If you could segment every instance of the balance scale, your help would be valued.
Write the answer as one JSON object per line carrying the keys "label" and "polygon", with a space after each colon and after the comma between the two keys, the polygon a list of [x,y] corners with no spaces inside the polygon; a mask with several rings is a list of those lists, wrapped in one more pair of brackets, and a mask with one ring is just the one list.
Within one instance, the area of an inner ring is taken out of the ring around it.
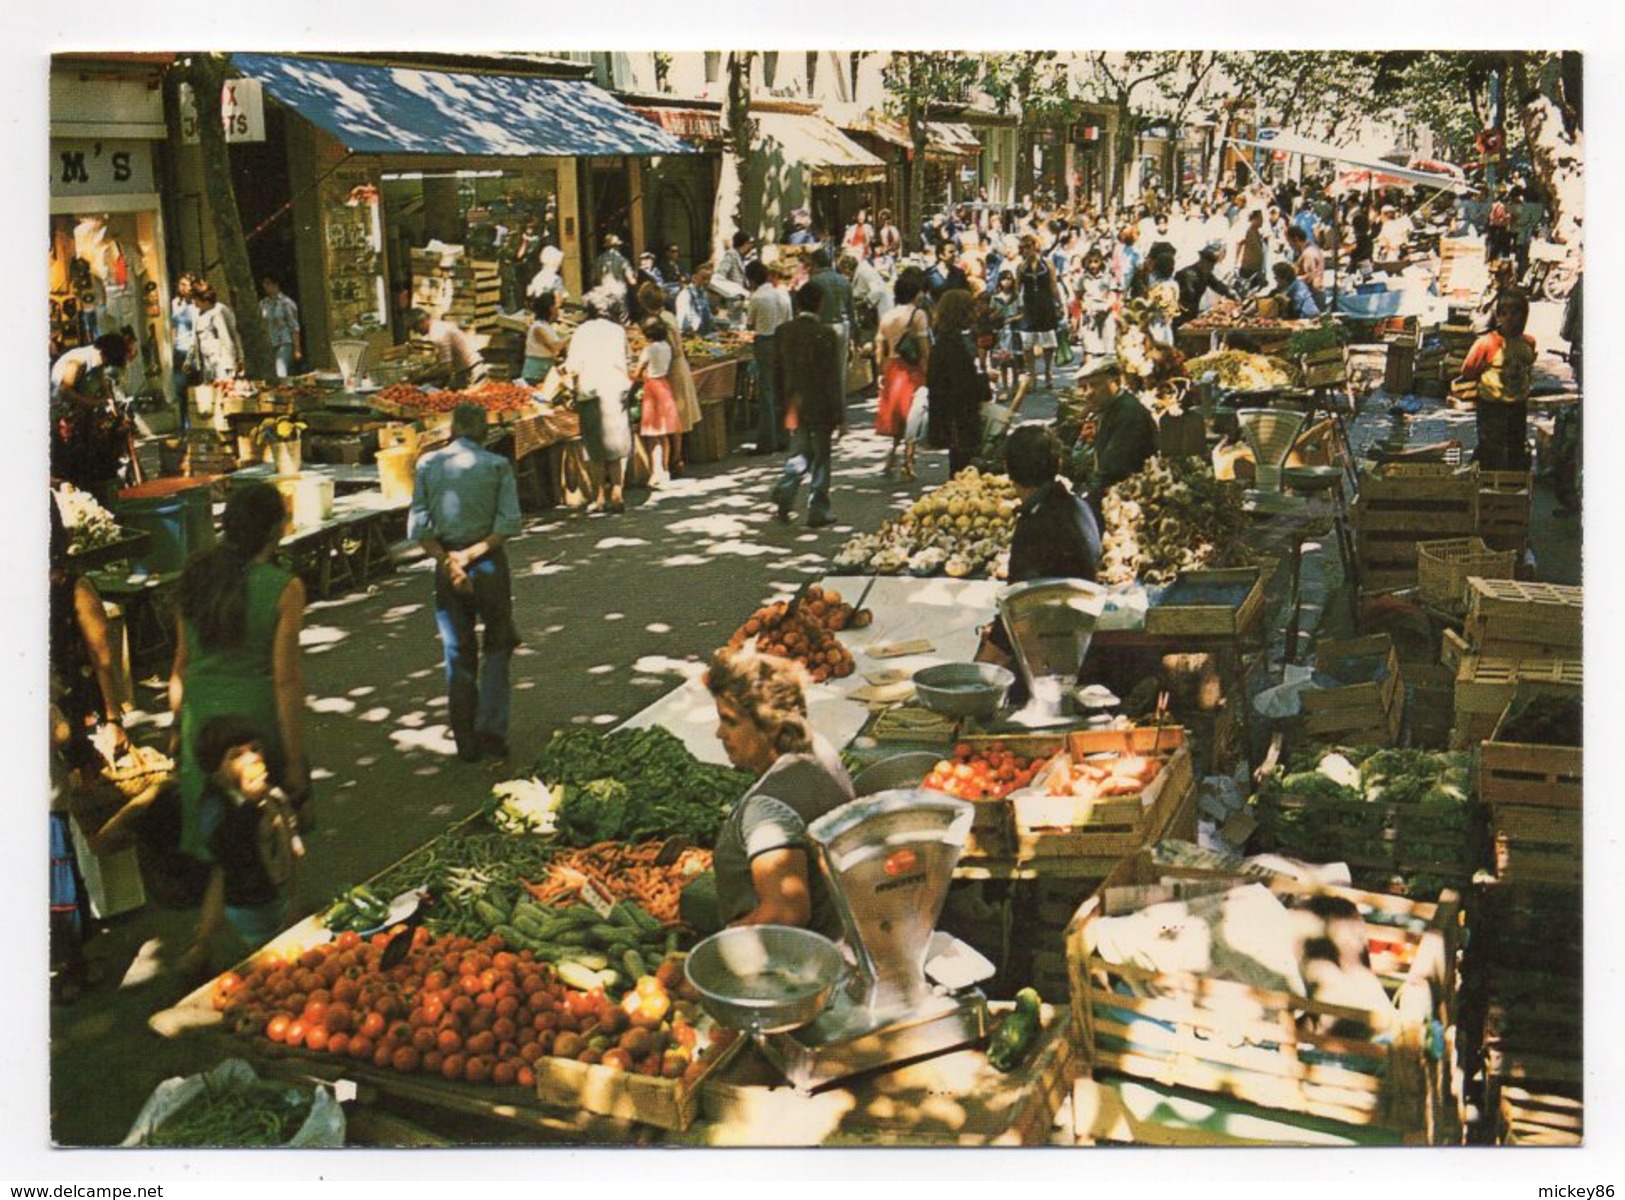
{"label": "balance scale", "polygon": [[973,805],[938,793],[906,788],[881,792],[848,803],[811,823],[808,830],[845,931],[846,945],[857,964],[817,1016],[796,1028],[758,1037],[762,1052],[798,1090],[810,1091],[865,1072],[939,1054],[977,1042],[987,1031],[986,997],[974,984],[994,975],[994,966],[966,944],[934,929],[973,819]]}
{"label": "balance scale", "polygon": [[1078,723],[1068,705],[1106,601],[1106,589],[1097,584],[1075,579],[1041,579],[1006,587],[997,597],[998,609],[1028,689],[1029,702],[1009,719],[1009,725],[1032,728]]}
{"label": "balance scale", "polygon": [[1302,412],[1285,408],[1248,408],[1237,410],[1236,415],[1241,433],[1254,454],[1256,487],[1244,493],[1244,502],[1251,510],[1269,513],[1290,513],[1307,507],[1306,497],[1287,495],[1283,490],[1283,468],[1307,418]]}
{"label": "balance scale", "polygon": [[331,344],[336,364],[343,377],[345,389],[352,389],[364,379],[361,372],[369,349],[369,343],[361,339],[335,339]]}

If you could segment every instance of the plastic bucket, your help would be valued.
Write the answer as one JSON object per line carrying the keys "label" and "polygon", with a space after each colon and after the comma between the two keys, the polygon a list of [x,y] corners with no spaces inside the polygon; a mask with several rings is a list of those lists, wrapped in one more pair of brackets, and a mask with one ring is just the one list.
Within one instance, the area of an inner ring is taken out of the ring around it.
{"label": "plastic bucket", "polygon": [[212,489],[206,484],[178,488],[157,486],[184,482],[179,480],[163,480],[121,492],[115,505],[120,525],[147,532],[149,538],[134,554],[135,565],[149,573],[179,572],[190,555],[214,545],[216,539],[212,509]]}

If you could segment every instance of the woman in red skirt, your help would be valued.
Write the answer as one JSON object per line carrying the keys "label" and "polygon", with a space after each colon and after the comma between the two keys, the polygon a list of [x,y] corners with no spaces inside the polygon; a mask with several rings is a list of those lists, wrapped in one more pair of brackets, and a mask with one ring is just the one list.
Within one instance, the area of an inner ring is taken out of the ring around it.
{"label": "woman in red skirt", "polygon": [[651,461],[650,489],[660,489],[670,478],[668,464],[674,460],[675,440],[681,436],[681,426],[674,396],[668,377],[673,359],[667,324],[657,316],[645,320],[640,327],[647,340],[638,362],[635,377],[642,380],[641,420],[639,432],[648,442]]}
{"label": "woman in red skirt", "polygon": [[880,322],[876,340],[876,359],[880,374],[876,429],[878,433],[894,440],[884,467],[888,476],[894,468],[900,445],[904,450],[902,470],[904,480],[914,479],[914,441],[905,441],[908,418],[917,388],[924,386],[930,351],[930,320],[926,312],[917,305],[925,275],[917,268],[907,268],[900,274],[895,286],[895,305]]}

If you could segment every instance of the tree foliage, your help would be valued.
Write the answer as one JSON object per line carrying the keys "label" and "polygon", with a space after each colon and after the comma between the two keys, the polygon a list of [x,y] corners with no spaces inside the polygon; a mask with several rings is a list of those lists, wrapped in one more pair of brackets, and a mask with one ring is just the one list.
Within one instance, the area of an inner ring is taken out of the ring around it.
{"label": "tree foliage", "polygon": [[933,104],[963,103],[982,74],[982,62],[978,55],[947,51],[900,51],[891,54],[883,70],[883,79],[887,94],[886,111],[906,121],[911,144],[907,176],[907,188],[902,227],[908,239],[913,240],[923,217],[928,112]]}

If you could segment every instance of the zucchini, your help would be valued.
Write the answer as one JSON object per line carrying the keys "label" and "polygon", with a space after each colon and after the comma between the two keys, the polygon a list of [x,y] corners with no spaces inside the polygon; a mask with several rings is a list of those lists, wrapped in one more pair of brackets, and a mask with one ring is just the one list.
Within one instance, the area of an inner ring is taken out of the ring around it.
{"label": "zucchini", "polygon": [[1036,1040],[1041,1027],[1041,998],[1035,989],[1023,988],[1016,996],[1016,1007],[1004,1020],[992,1037],[987,1054],[989,1064],[1001,1072],[1008,1073],[1017,1067]]}
{"label": "zucchini", "polygon": [[603,985],[598,973],[571,959],[566,959],[556,964],[556,971],[559,978],[565,985],[583,991],[591,991]]}

